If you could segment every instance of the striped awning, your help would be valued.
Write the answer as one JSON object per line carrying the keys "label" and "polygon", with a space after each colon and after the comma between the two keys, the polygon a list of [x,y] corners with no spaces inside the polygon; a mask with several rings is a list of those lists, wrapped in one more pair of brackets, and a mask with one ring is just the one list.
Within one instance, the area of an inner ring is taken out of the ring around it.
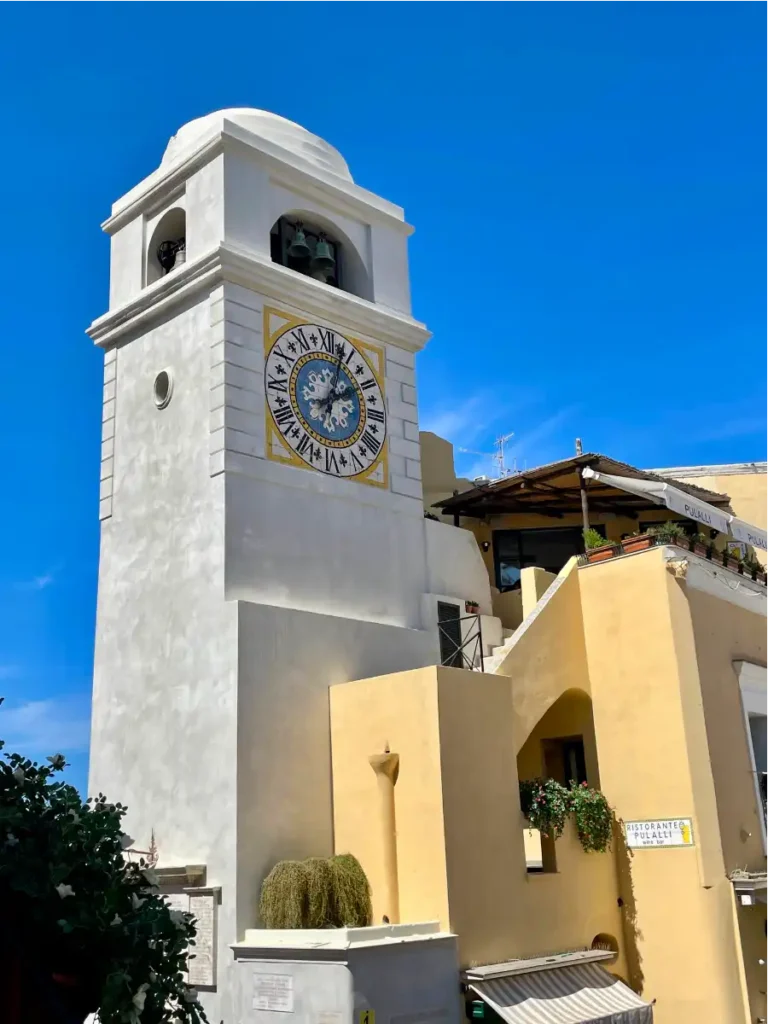
{"label": "striped awning", "polygon": [[468,986],[509,1024],[653,1024],[653,1007],[646,1003],[623,983],[597,964],[589,963],[546,969],[470,982]]}

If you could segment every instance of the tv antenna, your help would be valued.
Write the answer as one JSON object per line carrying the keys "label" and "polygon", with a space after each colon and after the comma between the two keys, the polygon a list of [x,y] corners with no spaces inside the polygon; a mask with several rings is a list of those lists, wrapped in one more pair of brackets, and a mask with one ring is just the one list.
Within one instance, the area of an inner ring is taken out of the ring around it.
{"label": "tv antenna", "polygon": [[495,438],[494,445],[495,451],[491,453],[477,451],[461,447],[457,450],[463,453],[472,454],[491,459],[494,464],[497,471],[494,475],[495,478],[503,478],[517,473],[517,461],[515,457],[513,460],[513,465],[510,469],[506,464],[505,451],[505,446],[514,436],[514,431]]}

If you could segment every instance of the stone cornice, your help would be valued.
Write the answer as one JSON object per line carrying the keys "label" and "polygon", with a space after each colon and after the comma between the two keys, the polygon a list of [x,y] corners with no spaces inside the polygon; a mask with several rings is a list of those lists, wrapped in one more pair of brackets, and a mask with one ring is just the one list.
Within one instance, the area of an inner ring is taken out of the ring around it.
{"label": "stone cornice", "polygon": [[380,341],[396,345],[410,352],[419,352],[432,335],[423,324],[394,310],[390,310],[287,269],[258,254],[222,243],[217,248],[190,262],[141,291],[134,299],[96,319],[86,331],[94,343],[107,350],[138,330],[145,329],[166,316],[175,308],[222,283],[234,283],[253,290],[271,299],[304,309],[341,328],[371,336]]}
{"label": "stone cornice", "polygon": [[253,135],[234,123],[225,120],[221,131],[205,140],[199,147],[168,168],[158,168],[113,205],[113,213],[101,225],[105,232],[112,234],[139,215],[153,212],[172,196],[193,173],[228,149],[247,152],[271,173],[276,174],[280,183],[291,185],[299,192],[309,197],[315,197],[354,219],[370,223],[382,223],[409,236],[414,229],[404,221],[403,209],[352,183],[313,167],[296,155],[269,141]]}

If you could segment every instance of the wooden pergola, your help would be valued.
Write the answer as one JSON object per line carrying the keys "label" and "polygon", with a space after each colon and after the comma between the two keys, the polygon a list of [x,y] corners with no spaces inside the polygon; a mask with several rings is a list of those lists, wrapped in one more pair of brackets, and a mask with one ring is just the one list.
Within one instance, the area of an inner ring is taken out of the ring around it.
{"label": "wooden pergola", "polygon": [[[666,483],[670,480],[596,453],[584,453],[565,460],[548,464],[493,481],[476,484],[473,488],[436,503],[434,507],[449,515],[481,519],[491,516],[530,513],[558,519],[570,514],[582,512],[581,495],[581,469],[588,467],[606,474]],[[590,511],[597,513],[611,513],[635,519],[643,512],[659,510],[659,506],[649,500],[597,481],[586,480],[584,484]],[[674,480],[675,487],[701,500],[718,507],[730,505],[730,496]]]}

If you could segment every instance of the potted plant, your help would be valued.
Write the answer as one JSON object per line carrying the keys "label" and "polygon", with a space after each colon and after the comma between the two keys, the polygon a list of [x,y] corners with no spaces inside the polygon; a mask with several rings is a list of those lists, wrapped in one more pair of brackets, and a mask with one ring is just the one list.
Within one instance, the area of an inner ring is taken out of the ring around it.
{"label": "potted plant", "polygon": [[742,564],[745,575],[750,576],[752,580],[757,580],[760,575],[765,575],[765,569],[753,554],[747,553],[742,560]]}
{"label": "potted plant", "polygon": [[689,549],[690,543],[688,538],[682,525],[678,522],[671,520],[661,524],[661,525],[650,528],[649,532],[655,536],[657,543],[666,544],[674,544]]}
{"label": "potted plant", "polygon": [[552,837],[555,841],[562,836],[568,818],[573,814],[580,843],[585,852],[605,852],[609,847],[612,834],[613,816],[606,799],[600,791],[592,788],[585,782],[578,784],[572,780],[567,788],[555,780],[548,778],[536,778],[531,780],[520,780],[519,785],[521,809],[531,828],[538,830],[544,838]]}
{"label": "potted plant", "polygon": [[710,548],[711,546],[708,538],[703,533],[697,533],[692,537],[693,544],[692,551],[701,557],[708,557],[710,554]]}
{"label": "potted plant", "polygon": [[616,553],[616,547],[613,543],[606,540],[597,530],[591,528],[583,531],[583,535],[587,559],[590,563],[612,558]]}
{"label": "potted plant", "polygon": [[637,532],[622,539],[622,546],[625,553],[631,553],[647,549],[654,543],[654,537],[648,532]]}
{"label": "potted plant", "polygon": [[465,610],[466,614],[473,615],[479,614],[480,608],[479,603],[475,600],[470,599],[465,601]]}
{"label": "potted plant", "polygon": [[741,555],[739,549],[729,549],[726,547],[722,553],[723,566],[736,572],[741,571]]}

